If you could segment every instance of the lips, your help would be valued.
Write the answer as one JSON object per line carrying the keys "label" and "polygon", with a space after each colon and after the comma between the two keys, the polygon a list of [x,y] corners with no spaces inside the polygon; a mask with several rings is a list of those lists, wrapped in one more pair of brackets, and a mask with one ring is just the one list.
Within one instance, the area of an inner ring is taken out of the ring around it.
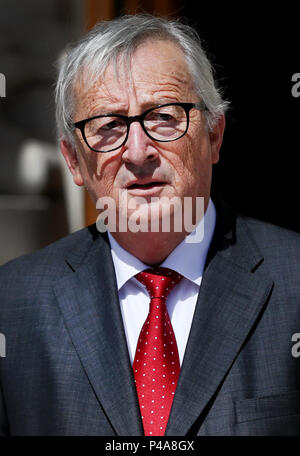
{"label": "lips", "polygon": [[128,186],[127,189],[150,189],[154,187],[161,187],[165,185],[165,182],[152,181],[154,182],[143,183],[145,184],[139,183],[135,183]]}
{"label": "lips", "polygon": [[126,187],[127,191],[130,191],[132,195],[141,196],[146,196],[157,195],[161,192],[163,188],[167,183],[167,182],[159,180],[152,179],[148,180],[144,179],[139,179],[141,180],[135,180],[128,183]]}

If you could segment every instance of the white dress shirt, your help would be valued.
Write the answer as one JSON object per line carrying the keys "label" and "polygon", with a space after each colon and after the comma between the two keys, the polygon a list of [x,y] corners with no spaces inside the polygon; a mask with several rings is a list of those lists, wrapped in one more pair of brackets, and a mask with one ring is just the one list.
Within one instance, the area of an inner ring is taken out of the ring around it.
{"label": "white dress shirt", "polygon": [[[175,270],[184,277],[175,288],[169,294],[167,300],[167,308],[174,331],[178,348],[180,365],[182,362],[191,326],[198,295],[207,254],[214,231],[216,220],[216,211],[211,198],[204,217],[204,234],[202,242],[190,243],[185,240],[194,233],[189,234],[171,253],[160,266],[166,267]],[[133,276],[149,267],[120,246],[110,233],[108,232],[118,289],[121,310],[125,331],[131,363],[133,363],[139,334],[148,315],[150,299],[146,288]]]}

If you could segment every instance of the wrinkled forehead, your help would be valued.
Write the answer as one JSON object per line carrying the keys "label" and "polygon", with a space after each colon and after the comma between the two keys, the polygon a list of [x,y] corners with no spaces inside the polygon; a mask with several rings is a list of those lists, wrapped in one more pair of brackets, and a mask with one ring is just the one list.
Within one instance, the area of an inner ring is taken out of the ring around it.
{"label": "wrinkled forehead", "polygon": [[133,51],[129,52],[121,52],[116,56],[104,62],[93,62],[81,68],[74,83],[73,90],[76,106],[80,100],[81,103],[88,98],[90,94],[100,90],[104,94],[108,89],[111,82],[114,82],[114,86],[119,92],[132,90],[135,84],[144,84],[145,90],[149,81],[155,81],[167,84],[171,87],[172,85],[185,87],[192,91],[194,85],[188,67],[184,54],[180,47],[170,40],[149,40],[141,44]]}

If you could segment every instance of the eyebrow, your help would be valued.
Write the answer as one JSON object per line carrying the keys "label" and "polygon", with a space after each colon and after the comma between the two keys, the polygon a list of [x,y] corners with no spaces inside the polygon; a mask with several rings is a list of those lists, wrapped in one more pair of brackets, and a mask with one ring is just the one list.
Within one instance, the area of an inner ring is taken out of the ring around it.
{"label": "eyebrow", "polygon": [[111,103],[106,106],[99,106],[93,111],[89,115],[89,117],[93,117],[95,116],[108,114],[113,113],[123,112],[127,111],[128,107],[127,104],[119,103]]}
{"label": "eyebrow", "polygon": [[[105,107],[100,107],[95,110],[92,115],[89,115],[89,117],[93,117],[102,115],[113,114],[119,114],[122,112],[128,111],[128,106],[127,104],[119,103],[112,103]],[[142,113],[148,109],[149,109],[162,105],[166,104],[179,102],[179,100],[174,98],[170,98],[166,97],[168,98],[161,98],[157,100],[145,101],[145,102],[141,104],[141,113]]]}

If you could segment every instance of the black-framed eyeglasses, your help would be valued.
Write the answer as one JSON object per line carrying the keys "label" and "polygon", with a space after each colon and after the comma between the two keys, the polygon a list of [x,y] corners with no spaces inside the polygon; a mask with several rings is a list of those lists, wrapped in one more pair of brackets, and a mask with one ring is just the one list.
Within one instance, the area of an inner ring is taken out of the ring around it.
{"label": "black-framed eyeglasses", "polygon": [[96,152],[104,153],[113,151],[124,145],[128,138],[130,126],[133,122],[139,122],[146,135],[153,140],[160,142],[168,142],[177,140],[184,136],[188,130],[190,119],[190,111],[194,108],[204,112],[207,109],[204,103],[202,101],[194,103],[181,103],[177,102],[164,104],[149,109],[140,115],[130,117],[118,114],[108,114],[96,116],[76,122],[73,126],[79,129],[85,142],[90,149]]}

